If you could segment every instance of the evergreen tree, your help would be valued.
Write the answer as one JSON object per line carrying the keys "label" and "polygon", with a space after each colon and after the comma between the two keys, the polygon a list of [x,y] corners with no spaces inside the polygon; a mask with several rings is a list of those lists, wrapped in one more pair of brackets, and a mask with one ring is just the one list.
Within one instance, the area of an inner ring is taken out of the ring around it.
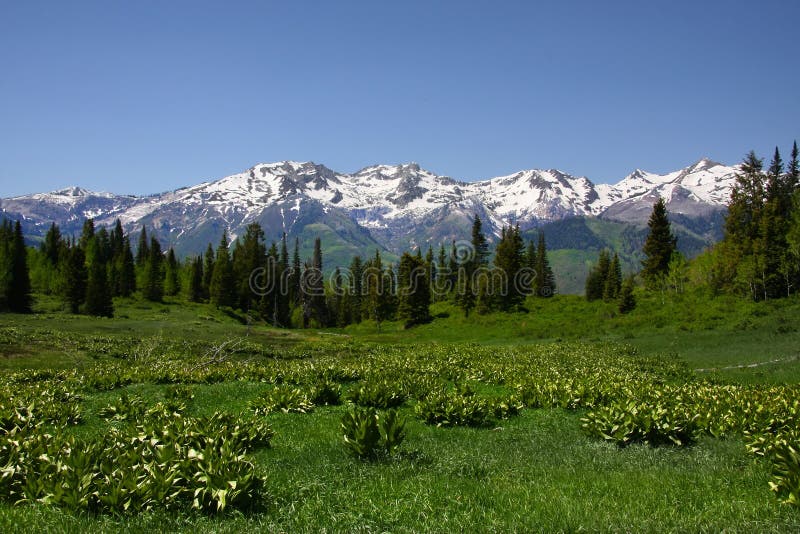
{"label": "evergreen tree", "polygon": [[147,262],[150,256],[149,243],[147,234],[145,226],[143,225],[139,238],[136,256],[136,263],[137,267],[143,268]]}
{"label": "evergreen tree", "polygon": [[112,317],[114,311],[111,291],[106,274],[106,265],[101,260],[98,254],[89,264],[85,303],[86,303],[86,312],[90,315],[108,317]]}
{"label": "evergreen tree", "polygon": [[676,239],[672,232],[670,223],[667,216],[667,209],[662,197],[654,205],[648,224],[649,232],[643,248],[645,258],[642,262],[643,267],[642,274],[646,287],[655,288],[659,280],[667,274],[670,259],[676,250]]}
{"label": "evergreen tree", "polygon": [[473,220],[471,235],[471,243],[473,250],[473,260],[474,264],[473,269],[488,265],[489,251],[489,247],[488,242],[482,231],[482,222],[476,213]]}
{"label": "evergreen tree", "polygon": [[[466,315],[475,307],[478,289],[475,285],[474,277],[476,272],[487,265],[489,256],[488,243],[482,231],[482,221],[475,213],[471,233],[471,257],[461,265],[457,265],[456,302]],[[454,242],[451,253],[455,261],[456,248]]]}
{"label": "evergreen tree", "polygon": [[290,303],[292,306],[296,306],[300,304],[302,295],[301,288],[301,281],[302,271],[301,266],[299,238],[296,237],[293,253],[291,273],[289,277],[289,289]]}
{"label": "evergreen tree", "polygon": [[436,279],[437,274],[436,273],[437,269],[434,260],[434,254],[431,246],[429,244],[429,247],[425,257],[425,266],[429,290],[430,302],[434,302],[433,296],[433,292],[429,289],[434,286]]}
{"label": "evergreen tree", "polygon": [[276,283],[277,297],[275,314],[276,316],[277,326],[287,327],[291,326],[291,317],[289,287],[288,288],[289,278],[289,257],[286,239],[286,234],[284,233],[281,240],[281,246],[278,267],[276,275],[277,277]]}
{"label": "evergreen tree", "polygon": [[[479,311],[485,314],[491,307],[491,301],[494,300],[500,309],[507,311],[522,304],[528,289],[519,286],[519,273],[524,266],[525,256],[525,247],[518,225],[514,227],[502,228],[501,233],[501,238],[496,248],[494,263],[499,275],[498,279],[503,287],[490,287],[488,280],[482,282],[478,289]],[[489,298],[494,293],[495,299]]]}
{"label": "evergreen tree", "polygon": [[585,293],[587,300],[591,301],[601,299],[603,296],[606,281],[610,267],[610,263],[609,252],[605,249],[600,251],[597,264],[591,269],[587,277],[585,287]]}
{"label": "evergreen tree", "polygon": [[617,253],[615,253],[610,263],[604,284],[602,299],[607,302],[614,300],[619,296],[622,284],[622,275],[620,261]]}
{"label": "evergreen tree", "polygon": [[191,302],[202,302],[204,299],[204,280],[203,261],[202,256],[196,256],[191,262],[189,271],[188,300]]}
{"label": "evergreen tree", "polygon": [[167,254],[165,266],[164,295],[175,296],[180,292],[180,267],[175,255],[174,250],[171,246]]}
{"label": "evergreen tree", "polygon": [[437,260],[435,272],[435,282],[432,286],[432,297],[435,302],[443,300],[450,289],[448,283],[450,276],[446,253],[444,243],[440,243],[440,247]]}
{"label": "evergreen tree", "polygon": [[265,256],[263,262],[263,266],[259,267],[263,273],[263,287],[257,289],[261,295],[259,306],[259,310],[263,318],[276,327],[280,325],[278,318],[278,314],[280,295],[280,284],[278,271],[278,267],[280,259],[277,247],[273,241]]}
{"label": "evergreen tree", "polygon": [[633,276],[628,276],[623,283],[620,290],[618,305],[619,312],[623,314],[630,312],[636,307],[636,301],[633,293],[634,287],[634,280]]}
{"label": "evergreen tree", "polygon": [[785,177],[786,188],[790,193],[791,195],[795,195],[800,189],[800,163],[798,160],[798,151],[797,142],[794,141],[790,160],[787,166]]}
{"label": "evergreen tree", "polygon": [[536,263],[535,267],[536,277],[534,283],[536,296],[548,298],[553,296],[556,291],[556,286],[555,277],[550,265],[547,255],[545,237],[543,232],[539,232],[539,237],[536,255]]}
{"label": "evergreen tree", "polygon": [[363,261],[360,256],[354,256],[349,267],[351,278],[347,301],[349,318],[352,323],[357,324],[361,322],[362,318],[364,290],[363,286],[364,280],[364,270]]}
{"label": "evergreen tree", "polygon": [[231,307],[235,305],[236,301],[235,280],[228,247],[227,233],[223,232],[221,240],[217,249],[210,286],[210,301],[217,307]]}
{"label": "evergreen tree", "polygon": [[61,232],[59,228],[55,223],[51,223],[51,225],[42,244],[42,250],[45,256],[53,267],[55,267],[59,264],[60,254],[64,246]]}
{"label": "evergreen tree", "polygon": [[265,276],[260,282],[264,284],[264,290],[270,293],[270,297],[272,297],[271,289],[274,289],[274,263],[268,271],[267,264],[265,237],[264,231],[258,223],[251,223],[246,228],[244,236],[237,243],[233,252],[233,266],[237,287],[237,300],[239,309],[246,310],[255,307],[259,300],[266,304],[270,310],[266,310],[267,317],[271,318],[274,298],[269,298],[265,301],[250,288],[251,278],[254,272],[264,272]]}
{"label": "evergreen tree", "polygon": [[311,308],[312,317],[316,320],[318,325],[323,326],[328,325],[328,316],[325,299],[323,270],[321,244],[321,238],[316,238],[314,242],[314,247],[311,268],[308,272],[306,279],[305,290],[310,292]]}
{"label": "evergreen tree", "polygon": [[123,253],[124,236],[125,236],[121,222],[118,217],[115,221],[114,227],[109,234],[109,239],[111,251],[111,257],[115,259],[119,258]]}
{"label": "evergreen tree", "polygon": [[95,231],[94,220],[91,218],[84,220],[82,231],[79,241],[79,245],[84,251],[88,251],[89,243],[95,236]]}
{"label": "evergreen tree", "polygon": [[163,298],[164,290],[164,278],[163,255],[159,241],[152,235],[148,249],[149,255],[145,264],[143,277],[142,292],[145,299],[156,302],[160,302]]}
{"label": "evergreen tree", "polygon": [[380,251],[376,250],[375,257],[369,261],[365,267],[364,281],[366,285],[366,301],[368,316],[375,321],[379,331],[383,322],[389,318],[391,310],[388,294],[390,288],[386,274],[383,267]]}
{"label": "evergreen tree", "polygon": [[406,251],[401,257],[398,269],[398,286],[397,290],[398,300],[398,318],[404,322],[406,328],[418,324],[426,323],[430,320],[429,304],[430,300],[429,276],[426,270],[424,262],[419,255],[413,256]]}
{"label": "evergreen tree", "polygon": [[336,267],[333,274],[331,286],[331,293],[328,302],[328,307],[331,317],[331,324],[341,328],[348,324],[347,316],[347,312],[345,308],[345,292],[342,274],[338,266]]}
{"label": "evergreen tree", "polygon": [[25,245],[20,222],[16,221],[13,226],[9,220],[4,219],[0,228],[0,311],[4,309],[17,313],[29,313],[31,309],[31,290],[30,275],[27,260],[27,249]]}
{"label": "evergreen tree", "polygon": [[210,292],[211,282],[213,274],[215,261],[214,258],[214,251],[210,242],[208,245],[204,256],[203,279],[203,300],[210,300]]}
{"label": "evergreen tree", "polygon": [[88,275],[86,265],[84,251],[77,245],[74,244],[64,251],[67,257],[62,263],[63,275],[63,297],[71,312],[77,314],[81,305],[85,301],[86,295],[86,288]]}
{"label": "evergreen tree", "polygon": [[119,296],[128,297],[136,290],[136,275],[133,255],[131,249],[130,241],[128,236],[124,236],[123,239],[121,256],[117,259],[118,265],[117,269],[118,275],[116,282],[117,286],[116,294]]}

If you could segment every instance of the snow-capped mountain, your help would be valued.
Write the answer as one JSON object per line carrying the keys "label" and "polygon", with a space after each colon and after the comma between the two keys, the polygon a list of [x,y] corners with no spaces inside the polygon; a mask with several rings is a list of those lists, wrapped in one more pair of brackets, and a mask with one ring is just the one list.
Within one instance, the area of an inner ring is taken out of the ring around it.
{"label": "snow-capped mountain", "polygon": [[460,181],[428,171],[415,164],[369,166],[354,173],[339,173],[317,163],[288,161],[258,164],[243,172],[214,181],[146,197],[139,197],[90,192],[78,187],[0,200],[0,209],[10,217],[24,219],[27,234],[43,234],[51,222],[57,222],[66,233],[79,232],[84,218],[93,217],[97,224],[110,224],[118,217],[129,232],[145,225],[182,254],[199,252],[210,242],[216,243],[225,227],[235,238],[250,222],[260,222],[270,240],[278,239],[283,232],[305,239],[315,233],[342,245],[342,256],[372,247],[396,252],[420,245],[437,244],[467,237],[472,216],[477,212],[485,222],[488,234],[498,233],[502,225],[519,223],[523,230],[548,222],[574,217],[601,217],[636,223],[645,222],[656,197],[666,198],[670,212],[688,217],[704,216],[725,208],[737,169],[704,159],[688,167],[662,176],[638,169],[614,185],[594,184],[586,177],[575,177],[557,170],[529,170],[477,182]]}

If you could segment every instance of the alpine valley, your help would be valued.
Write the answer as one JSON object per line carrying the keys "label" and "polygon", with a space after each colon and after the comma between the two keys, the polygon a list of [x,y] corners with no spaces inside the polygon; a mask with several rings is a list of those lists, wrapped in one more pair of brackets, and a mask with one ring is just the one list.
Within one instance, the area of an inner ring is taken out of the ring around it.
{"label": "alpine valley", "polygon": [[453,240],[468,239],[472,216],[478,213],[490,238],[498,235],[503,225],[518,224],[529,239],[544,230],[560,292],[581,292],[588,264],[604,246],[617,251],[629,266],[637,265],[652,205],[659,196],[665,198],[681,252],[691,257],[720,238],[725,209],[738,168],[703,159],[688,167],[662,176],[638,169],[615,184],[593,184],[588,178],[572,176],[557,170],[527,170],[472,183],[430,173],[415,163],[371,166],[351,174],[337,172],[317,163],[289,161],[259,164],[239,174],[164,193],[144,197],[94,192],[75,187],[0,200],[0,210],[10,219],[21,219],[28,239],[38,240],[54,221],[66,235],[79,234],[84,218],[94,218],[97,225],[111,225],[118,217],[127,232],[138,232],[143,225],[182,257],[202,252],[209,242],[216,244],[225,228],[234,239],[251,222],[261,223],[269,242],[286,233],[290,244],[299,237],[303,256],[309,256],[314,237],[322,237],[326,268],[347,265],[354,254],[371,254],[378,248],[391,261],[406,248],[449,246]]}

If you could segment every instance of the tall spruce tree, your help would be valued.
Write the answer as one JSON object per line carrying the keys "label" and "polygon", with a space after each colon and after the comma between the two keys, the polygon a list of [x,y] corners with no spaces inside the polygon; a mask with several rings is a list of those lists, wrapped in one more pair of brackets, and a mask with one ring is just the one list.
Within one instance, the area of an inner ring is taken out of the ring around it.
{"label": "tall spruce tree", "polygon": [[51,225],[42,244],[42,251],[52,267],[56,267],[59,263],[60,258],[59,256],[64,246],[61,232],[59,228],[55,223],[51,223]]}
{"label": "tall spruce tree", "polygon": [[210,292],[211,282],[213,274],[215,261],[215,254],[211,243],[208,243],[204,256],[203,277],[203,300],[210,300]]}
{"label": "tall spruce tree", "polygon": [[350,286],[348,294],[347,303],[349,309],[348,313],[351,322],[357,324],[362,320],[364,289],[363,285],[364,281],[364,267],[362,258],[359,256],[354,256],[350,264],[349,269],[351,278],[350,281]]}
{"label": "tall spruce tree", "polygon": [[[241,239],[237,240],[233,253],[233,268],[237,286],[237,297],[238,307],[244,311],[254,307],[261,301],[272,310],[274,302],[272,298],[264,299],[250,288],[252,274],[260,271],[264,273],[263,279],[264,289],[271,294],[270,290],[274,282],[274,264],[267,271],[267,252],[264,232],[259,223],[255,222],[248,225]],[[267,309],[267,316],[273,315]]]}
{"label": "tall spruce tree", "polygon": [[89,263],[85,302],[86,306],[86,313],[90,315],[106,317],[113,317],[114,311],[111,289],[107,277],[106,265],[101,259],[100,254],[96,254],[95,258]]}
{"label": "tall spruce tree", "polygon": [[636,305],[636,301],[633,293],[634,289],[634,276],[628,276],[621,286],[618,304],[618,311],[623,314],[628,313],[634,309]]}
{"label": "tall spruce tree", "polygon": [[622,286],[622,275],[621,266],[618,254],[615,253],[609,267],[605,281],[602,297],[604,301],[611,301],[617,299],[620,293]]}
{"label": "tall spruce tree", "polygon": [[136,263],[137,267],[143,268],[147,262],[150,256],[148,235],[147,234],[145,226],[143,224],[139,237],[136,256]]}
{"label": "tall spruce tree", "polygon": [[311,308],[312,317],[316,320],[318,325],[323,326],[328,325],[328,314],[324,290],[324,284],[321,242],[321,238],[315,238],[311,267],[307,272],[305,290],[310,292]]}
{"label": "tall spruce tree", "polygon": [[174,249],[170,246],[164,265],[165,276],[164,279],[164,294],[168,296],[176,296],[180,291],[180,266],[175,255]]}
{"label": "tall spruce tree", "polygon": [[117,288],[116,292],[118,296],[129,297],[136,289],[136,276],[134,258],[131,249],[130,241],[128,236],[123,236],[122,253],[117,259],[118,266]]}
{"label": "tall spruce tree", "polygon": [[661,278],[667,274],[671,257],[676,250],[677,239],[672,232],[665,203],[662,197],[654,205],[648,223],[649,232],[643,247],[645,258],[642,262],[643,268],[641,274],[647,287],[651,289],[655,288]]}
{"label": "tall spruce tree", "polygon": [[494,301],[501,310],[507,311],[521,305],[527,292],[525,287],[520,287],[520,278],[519,274],[524,266],[525,245],[520,232],[519,226],[505,228],[501,229],[501,238],[497,245],[494,260],[494,265],[498,272],[497,280],[503,286],[498,288],[490,287],[478,287],[478,293],[482,312],[486,312],[489,306],[487,294],[494,294]]}
{"label": "tall spruce tree", "polygon": [[63,278],[63,297],[71,312],[77,314],[86,297],[86,288],[88,276],[84,251],[78,245],[73,243],[72,246],[65,250],[66,254],[66,260],[62,262]]}
{"label": "tall spruce tree", "polygon": [[235,281],[232,264],[230,257],[228,245],[227,233],[223,232],[221,240],[217,249],[210,286],[210,300],[212,304],[218,307],[231,307],[235,305],[236,299]]}
{"label": "tall spruce tree", "polygon": [[196,256],[191,261],[189,272],[187,293],[187,297],[190,302],[202,302],[204,299],[204,290],[203,283],[204,277],[202,256]]}
{"label": "tall spruce tree", "polygon": [[601,299],[603,296],[606,281],[610,267],[611,262],[608,250],[602,249],[599,254],[597,263],[591,268],[586,279],[585,288],[585,293],[587,300],[591,301]]}
{"label": "tall spruce tree", "polygon": [[556,283],[554,274],[550,265],[547,253],[546,243],[544,233],[540,231],[539,234],[536,256],[536,262],[535,267],[536,277],[534,282],[535,294],[540,297],[547,298],[552,297],[556,291]]}
{"label": "tall spruce tree", "polygon": [[5,309],[17,313],[29,313],[31,309],[31,288],[30,277],[27,262],[27,249],[25,245],[21,225],[18,220],[12,225],[9,220],[4,219],[0,228],[0,311]]}
{"label": "tall spruce tree", "polygon": [[151,236],[148,251],[149,255],[144,265],[143,275],[142,292],[145,299],[156,302],[162,301],[164,293],[164,280],[163,255],[160,243],[155,236]]}
{"label": "tall spruce tree", "polygon": [[280,250],[279,260],[276,275],[276,287],[277,295],[275,315],[277,326],[286,327],[291,326],[291,314],[289,288],[289,256],[285,233],[283,233]]}
{"label": "tall spruce tree", "polygon": [[399,319],[403,321],[406,328],[430,321],[430,313],[429,309],[430,295],[429,277],[423,260],[418,255],[413,256],[406,251],[401,257],[398,267],[398,285],[397,289],[398,303],[397,315]]}

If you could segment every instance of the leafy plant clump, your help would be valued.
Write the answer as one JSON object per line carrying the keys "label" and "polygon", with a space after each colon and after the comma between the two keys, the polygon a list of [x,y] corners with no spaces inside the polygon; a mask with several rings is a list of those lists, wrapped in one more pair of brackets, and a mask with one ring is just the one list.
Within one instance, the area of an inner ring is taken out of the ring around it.
{"label": "leafy plant clump", "polygon": [[405,440],[405,419],[392,409],[383,412],[379,412],[371,408],[365,408],[353,407],[350,411],[346,412],[342,419],[341,426],[343,433],[343,442],[349,455],[364,460],[373,460],[383,457],[388,457]]}
{"label": "leafy plant clump", "polygon": [[498,399],[488,399],[472,394],[471,392],[447,391],[432,395],[418,403],[415,408],[416,413],[419,418],[428,424],[434,424],[438,426],[460,426],[485,427],[494,425],[498,419],[502,419],[518,414],[522,406],[518,399],[514,398],[504,400]]}
{"label": "leafy plant clump", "polygon": [[266,415],[273,412],[278,411],[285,413],[309,413],[313,411],[314,405],[305,392],[300,389],[289,386],[279,386],[265,392],[251,402],[251,407],[257,415]]}
{"label": "leafy plant clump", "polygon": [[349,400],[360,406],[379,408],[395,408],[400,406],[405,402],[407,398],[404,392],[397,386],[392,384],[385,380],[378,381],[369,381],[351,390],[348,396]]}

